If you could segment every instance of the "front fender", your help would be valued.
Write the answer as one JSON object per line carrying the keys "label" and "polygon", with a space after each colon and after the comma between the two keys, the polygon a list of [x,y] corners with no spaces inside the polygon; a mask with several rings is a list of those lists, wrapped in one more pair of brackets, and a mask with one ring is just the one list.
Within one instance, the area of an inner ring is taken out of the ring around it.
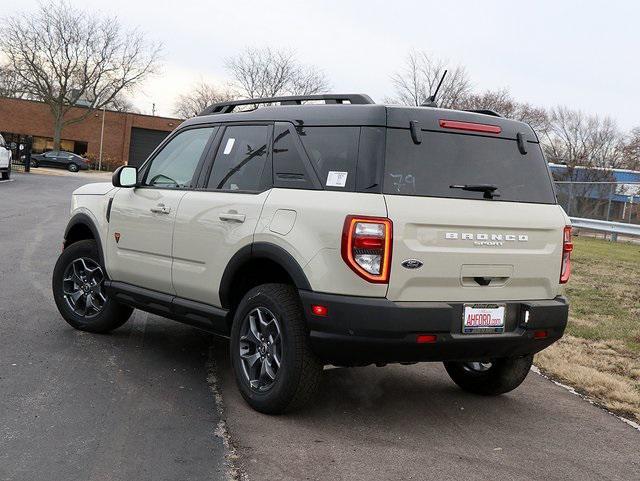
{"label": "front fender", "polygon": [[64,236],[63,247],[66,248],[70,239],[70,235],[74,229],[81,225],[88,228],[91,232],[97,244],[100,262],[102,266],[106,266],[105,261],[102,240],[99,229],[97,226],[97,221],[93,219],[93,215],[89,212],[77,212],[70,219],[65,229]]}

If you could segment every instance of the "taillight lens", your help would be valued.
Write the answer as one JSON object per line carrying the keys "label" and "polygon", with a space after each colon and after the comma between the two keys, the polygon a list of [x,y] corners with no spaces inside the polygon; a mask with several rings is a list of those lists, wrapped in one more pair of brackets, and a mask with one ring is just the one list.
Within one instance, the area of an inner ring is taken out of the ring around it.
{"label": "taillight lens", "polygon": [[358,216],[347,216],[344,224],[342,238],[342,257],[349,267],[361,277],[372,283],[387,283],[389,279],[392,243],[392,223],[390,219],[385,218]]}
{"label": "taillight lens", "polygon": [[570,277],[571,271],[571,267],[570,256],[573,249],[573,245],[571,237],[572,226],[565,226],[563,233],[563,247],[560,280],[559,282],[562,284],[567,283]]}

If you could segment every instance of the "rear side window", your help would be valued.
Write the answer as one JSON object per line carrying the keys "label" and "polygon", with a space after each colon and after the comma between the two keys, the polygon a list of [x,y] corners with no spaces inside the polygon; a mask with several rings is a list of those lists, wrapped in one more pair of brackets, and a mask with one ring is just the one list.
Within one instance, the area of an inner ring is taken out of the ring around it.
{"label": "rear side window", "polygon": [[324,188],[329,190],[355,191],[355,177],[358,154],[358,147],[360,132],[360,127],[297,127],[298,132],[307,154],[319,176]]}
{"label": "rear side window", "polygon": [[275,124],[274,129],[273,154],[274,186],[283,188],[314,189],[316,188],[312,179],[315,174],[314,170],[309,171],[308,162],[295,132],[290,124],[280,122]]}
{"label": "rear side window", "polygon": [[231,126],[226,128],[213,164],[213,169],[207,188],[220,190],[261,191],[271,186],[271,172],[267,160],[268,156],[269,134],[271,126],[261,125],[247,125],[245,126]]}
{"label": "rear side window", "polygon": [[528,154],[520,154],[515,140],[482,136],[423,131],[423,142],[415,145],[408,130],[388,128],[383,192],[387,194],[472,199],[483,199],[483,193],[451,188],[452,185],[474,185],[485,184],[497,186],[493,201],[506,201],[555,204],[556,200],[545,160],[538,144],[528,143]]}

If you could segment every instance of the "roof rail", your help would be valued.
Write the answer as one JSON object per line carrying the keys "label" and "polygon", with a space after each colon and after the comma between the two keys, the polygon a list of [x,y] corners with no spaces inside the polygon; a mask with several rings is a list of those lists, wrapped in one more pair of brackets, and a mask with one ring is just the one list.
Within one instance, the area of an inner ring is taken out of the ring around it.
{"label": "roof rail", "polygon": [[492,110],[484,109],[465,109],[464,111],[475,113],[477,113],[487,115],[498,117],[502,117],[500,114]]}
{"label": "roof rail", "polygon": [[368,95],[362,94],[319,94],[317,95],[285,96],[266,98],[236,100],[213,104],[202,111],[198,116],[217,114],[231,113],[237,106],[248,105],[253,105],[267,103],[279,103],[282,105],[302,105],[302,101],[318,100],[322,100],[327,104],[343,104],[348,102],[350,104],[374,104],[374,102]]}

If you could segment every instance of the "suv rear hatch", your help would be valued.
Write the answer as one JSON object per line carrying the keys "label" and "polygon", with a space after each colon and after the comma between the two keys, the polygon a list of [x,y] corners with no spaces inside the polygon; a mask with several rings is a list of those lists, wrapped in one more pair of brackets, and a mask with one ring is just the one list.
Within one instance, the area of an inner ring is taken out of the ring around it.
{"label": "suv rear hatch", "polygon": [[536,136],[527,124],[485,115],[434,109],[389,108],[383,190],[390,218],[393,222],[393,246],[388,298],[394,301],[500,301],[550,299],[557,296],[561,264],[563,233],[566,217],[557,203],[550,175]]}

